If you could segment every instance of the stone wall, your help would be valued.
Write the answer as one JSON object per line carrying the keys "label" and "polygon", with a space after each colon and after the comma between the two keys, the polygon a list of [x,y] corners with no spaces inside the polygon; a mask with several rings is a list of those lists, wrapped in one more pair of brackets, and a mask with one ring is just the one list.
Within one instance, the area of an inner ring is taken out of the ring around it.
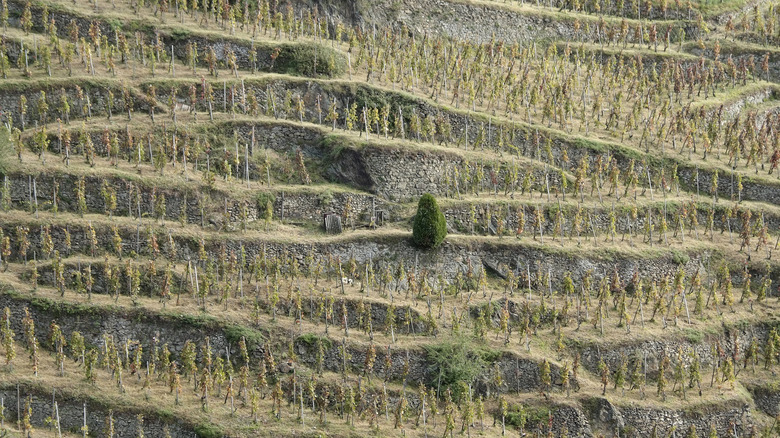
{"label": "stone wall", "polygon": [[[591,26],[581,23],[581,29],[575,29],[575,18],[563,19],[552,14],[558,9],[539,8],[534,12],[521,11],[499,3],[489,4],[476,4],[454,0],[384,0],[376,2],[361,2],[345,5],[337,1],[326,10],[342,21],[351,22],[364,28],[369,28],[374,24],[382,26],[405,27],[421,34],[426,33],[485,43],[490,42],[492,37],[502,41],[513,41],[527,42],[540,39],[561,40],[596,40],[598,36],[596,29],[596,15],[581,14],[578,18]],[[696,38],[698,30],[693,22],[671,23],[674,28],[685,27],[687,39]],[[295,8],[304,8],[318,1],[292,1]],[[672,19],[674,14],[670,13],[668,18]]]}
{"label": "stone wall", "polygon": [[[751,57],[755,64],[757,69],[761,67],[765,54],[769,54],[769,69],[767,73],[759,70],[756,75],[761,79],[768,80],[774,82],[780,81],[780,52],[774,50],[766,51],[753,48],[746,44],[742,44],[733,46],[727,44],[721,48],[720,59],[722,61],[730,57],[737,66],[744,60],[750,61]],[[689,52],[698,56],[702,56],[713,59],[714,55],[713,51],[709,48],[703,49],[696,45],[691,45],[685,48]],[[751,41],[757,44],[763,44],[763,41]]]}
{"label": "stone wall", "polygon": [[[499,136],[516,148],[517,153],[530,158],[537,158],[539,151],[537,144],[544,144],[546,137],[551,136],[551,151],[557,163],[565,150],[572,164],[583,158],[593,161],[606,156],[604,151],[577,138],[531,129],[521,123],[516,125],[484,119],[478,116],[443,110],[424,101],[412,99],[398,93],[378,91],[370,87],[327,82],[283,80],[245,80],[244,89],[255,93],[260,102],[264,102],[266,92],[272,88],[278,100],[288,92],[305,100],[307,112],[303,120],[318,120],[320,116],[313,111],[318,97],[322,108],[328,108],[334,98],[342,109],[350,102],[358,102],[372,107],[391,103],[393,107],[401,104],[404,108],[404,117],[409,117],[413,108],[422,118],[429,114],[446,118],[452,127],[451,142],[471,144],[482,129],[486,142],[485,147],[490,150],[497,148]],[[324,132],[308,128],[284,126],[270,129],[270,133],[262,133],[261,142],[266,141],[273,147],[275,134],[285,138],[292,136],[297,147],[283,146],[280,150],[290,151],[300,147],[307,156],[329,160],[331,165],[327,173],[334,181],[346,183],[389,197],[403,199],[418,195],[425,190],[438,194],[447,193],[442,170],[445,166],[422,162],[422,167],[412,157],[419,152],[404,148],[404,154],[413,156],[405,160],[414,164],[404,169],[409,181],[398,182],[386,178],[382,165],[388,158],[378,145],[367,148],[365,152],[339,137],[325,146],[322,141],[325,136]],[[743,199],[780,204],[780,183],[762,180],[746,175],[743,181]],[[712,169],[698,169],[683,163],[677,163],[681,186],[686,190],[695,191],[698,183],[699,191],[707,191],[713,173]],[[621,167],[625,168],[633,158],[637,173],[640,177],[640,186],[645,184],[647,171],[642,163],[643,154],[616,146],[607,155],[616,159]],[[541,169],[520,162],[522,172],[533,170],[536,181],[543,180]],[[719,184],[720,197],[727,198],[731,193],[731,185]],[[161,85],[158,90],[158,99],[165,101],[170,90]],[[5,105],[18,106],[18,96],[8,96]],[[225,103],[221,93],[216,92],[215,106],[219,108]],[[450,159],[450,165],[462,164],[465,158]],[[434,154],[442,159],[451,151],[442,151],[441,155],[430,151],[424,155]],[[650,177],[657,178],[660,166],[655,165]],[[373,161],[371,153],[380,153],[382,161]],[[179,96],[188,95],[183,84],[178,91]],[[486,175],[483,187],[492,187]],[[668,167],[675,163],[668,158],[664,164]],[[508,165],[509,159],[499,161],[504,166]],[[242,133],[245,143],[247,134],[245,129]],[[456,148],[450,153],[460,155]],[[487,163],[488,169],[497,163]],[[202,101],[197,105],[205,110]],[[555,176],[558,172],[553,170],[550,175]],[[372,162],[376,169],[372,172]]]}
{"label": "stone wall", "polygon": [[[84,423],[84,403],[86,403],[86,422],[91,436],[103,436],[109,417],[109,409],[113,407],[113,416],[115,436],[130,438],[138,436],[138,414],[143,415],[143,431],[145,436],[156,437],[166,436],[166,432],[173,438],[190,438],[196,435],[192,426],[178,419],[160,417],[155,412],[141,411],[129,406],[107,406],[93,399],[86,400],[54,390],[54,396],[59,414],[60,426],[63,433],[70,433],[81,436],[81,428]],[[16,406],[18,402],[23,409],[30,396],[32,411],[31,424],[38,429],[48,429],[46,422],[47,417],[55,418],[52,393],[35,386],[23,385],[19,387],[20,400],[17,400],[17,390],[10,382],[3,385],[0,394],[4,401],[6,422],[16,421]]]}
{"label": "stone wall", "polygon": [[[51,322],[56,320],[68,340],[73,331],[78,331],[84,336],[87,346],[99,348],[105,344],[102,337],[104,333],[112,336],[118,345],[126,340],[138,340],[146,346],[151,344],[153,339],[157,339],[159,347],[167,343],[174,357],[178,357],[186,341],[190,340],[199,346],[208,335],[213,351],[223,354],[228,346],[234,351],[238,351],[238,339],[234,339],[229,336],[227,326],[210,319],[188,318],[183,315],[178,316],[170,315],[163,316],[139,310],[132,310],[121,312],[105,308],[87,307],[80,308],[69,304],[60,304],[45,300],[31,300],[0,293],[0,307],[8,307],[15,316],[12,320],[12,329],[17,333],[22,333],[21,317],[24,313],[24,308],[28,308],[39,332],[45,333]],[[263,346],[247,341],[251,357],[262,358]]]}
{"label": "stone wall", "polygon": [[[269,43],[257,43],[253,45],[251,41],[243,39],[221,36],[217,39],[207,35],[189,34],[184,36],[161,33],[161,43],[168,48],[172,47],[177,60],[177,70],[183,72],[189,67],[181,64],[187,58],[187,46],[191,43],[197,44],[199,53],[204,54],[209,48],[213,49],[217,60],[222,68],[228,69],[227,58],[228,51],[232,51],[235,56],[237,68],[252,71],[297,74],[308,76],[338,76],[346,70],[347,61],[341,53],[321,44],[312,42],[300,43],[283,42]],[[202,67],[208,67],[203,55],[197,64]],[[254,49],[254,62],[251,54]],[[276,54],[276,59],[271,58]]]}
{"label": "stone wall", "polygon": [[[365,148],[359,151],[360,161],[364,163],[376,186],[376,193],[385,198],[393,200],[407,200],[411,197],[416,197],[426,193],[437,195],[446,195],[454,192],[453,183],[447,184],[448,175],[452,175],[452,169],[455,165],[462,171],[467,168],[471,171],[482,164],[469,163],[462,157],[454,154],[429,151],[420,151]],[[530,166],[526,163],[520,163],[518,167],[520,178],[528,172],[532,172],[533,188],[541,189],[540,181],[544,180],[544,172],[535,166]],[[491,172],[501,176],[503,163],[488,163],[484,165],[484,176],[479,185],[482,189],[492,187]],[[551,184],[556,184],[558,176],[550,175]],[[346,161],[348,157],[343,157],[342,162]],[[461,190],[466,193],[466,187]]]}
{"label": "stone wall", "polygon": [[583,411],[578,405],[573,405],[561,404],[551,408],[553,421],[552,426],[554,436],[562,436],[564,427],[569,437],[592,437],[593,435],[588,418]]}
{"label": "stone wall", "polygon": [[[80,308],[67,304],[57,304],[47,300],[27,300],[0,293],[0,307],[8,307],[13,315],[24,315],[23,309],[28,308],[37,328],[46,327],[55,320],[69,340],[72,331],[78,331],[83,335],[88,346],[99,347],[103,345],[103,333],[111,335],[118,344],[130,339],[140,341],[148,352],[153,339],[157,339],[160,346],[167,343],[174,358],[178,357],[187,339],[200,346],[208,335],[212,351],[224,357],[228,347],[234,354],[238,349],[238,339],[233,336],[231,327],[214,319],[156,314],[138,310],[118,312],[107,308]],[[409,354],[409,381],[417,382],[426,378],[428,368],[424,353],[419,350],[405,350],[391,349],[390,354],[392,366],[387,374],[391,380],[399,380],[403,374],[404,364]],[[323,365],[327,371],[341,372],[343,365],[339,342],[327,339]],[[361,370],[364,364],[367,346],[350,342],[345,345],[350,356],[348,363],[352,370]],[[310,345],[299,338],[295,341],[300,363],[313,367],[316,363],[316,346]],[[264,349],[269,347],[268,341],[261,344],[247,339],[249,353],[253,363],[263,359]],[[377,348],[376,364],[385,364],[386,349]],[[12,318],[12,328],[17,334],[22,332],[21,317]],[[272,342],[286,345],[285,336],[280,336]],[[280,371],[284,366],[280,363]]]}
{"label": "stone wall", "polygon": [[[149,186],[142,180],[132,182],[116,177],[102,178],[87,176],[84,180],[87,209],[89,213],[105,213],[105,202],[101,192],[104,180],[116,193],[117,208],[114,214],[118,216],[141,217],[157,218],[153,197],[165,197],[165,219],[178,222],[182,217],[182,207],[186,208],[184,215],[187,223],[209,225],[219,229],[224,228],[224,220],[229,217],[228,230],[240,230],[242,212],[245,208],[247,222],[262,221],[265,213],[265,205],[260,205],[259,199],[272,199],[274,207],[274,220],[303,221],[320,225],[324,214],[329,213],[343,214],[348,203],[357,223],[368,224],[374,209],[386,212],[385,220],[391,220],[397,208],[374,196],[360,193],[322,191],[318,193],[299,191],[264,190],[257,193],[266,195],[254,199],[236,198],[231,193],[206,187],[191,183],[187,189]],[[38,174],[34,184],[39,210],[50,210],[53,204],[54,182],[58,183],[58,211],[78,213],[78,199],[76,193],[78,177],[71,174],[50,174]],[[15,174],[7,176],[12,202],[18,209],[29,209],[34,200],[32,178],[28,175]],[[137,197],[140,190],[140,203]]]}
{"label": "stone wall", "polygon": [[[491,212],[491,223],[494,230],[497,224],[497,217],[500,212],[504,222],[504,232],[509,236],[514,236],[518,227],[518,211],[522,211],[525,216],[523,236],[539,235],[539,228],[532,228],[537,204],[497,201],[490,203],[474,203],[476,222],[474,229],[475,234],[494,234],[496,232],[487,230],[487,212]],[[695,211],[687,205],[686,210],[688,215],[696,213],[699,226],[698,234],[694,235],[688,218],[684,224],[686,239],[694,240],[710,238],[704,236],[704,228],[708,222],[709,208],[713,209],[713,229],[716,233],[732,231],[736,242],[739,238],[738,234],[742,229],[742,220],[739,216],[732,218],[727,222],[725,218],[726,209],[733,207],[726,199],[714,204],[708,198],[702,202],[695,203]],[[603,240],[608,232],[611,208],[605,207],[583,207],[580,236],[583,241],[591,240],[595,231],[597,238]],[[629,207],[621,205],[615,209],[617,239],[624,240],[623,233],[639,234],[632,239],[643,239],[647,210],[645,206],[639,209],[637,220],[631,220]],[[452,204],[443,204],[442,209],[450,231],[465,234],[471,233],[471,205],[452,200]],[[541,207],[544,220],[543,233],[545,240],[556,241],[551,236],[555,226],[555,217],[559,208],[552,204],[546,204]],[[561,234],[569,241],[577,208],[570,204],[562,204],[564,219]],[[679,228],[673,219],[679,208],[678,202],[667,204],[668,239],[677,234],[679,240]],[[654,240],[662,239],[657,230],[663,213],[664,204],[651,204],[653,223],[656,228]],[[769,230],[780,229],[780,216],[770,212],[763,212],[764,221]],[[751,225],[760,222],[762,212],[755,211],[751,220]],[[578,238],[575,232],[573,238]]]}
{"label": "stone wall", "polygon": [[[716,117],[720,116],[719,120],[723,128],[731,121],[747,112],[746,108],[754,107],[768,101],[776,100],[778,96],[777,88],[770,86],[765,86],[749,92],[741,94],[735,99],[718,106],[712,105],[705,105],[707,117]],[[757,120],[758,125],[757,129],[761,128],[760,124],[764,120]]]}
{"label": "stone wall", "polygon": [[727,401],[721,404],[699,405],[692,409],[669,409],[635,406],[625,406],[614,404],[604,398],[593,398],[585,400],[585,404],[596,424],[602,425],[611,432],[617,430],[622,431],[621,436],[634,437],[644,437],[651,436],[654,432],[659,436],[668,436],[674,427],[674,433],[681,436],[686,434],[691,426],[695,426],[698,435],[702,436],[709,433],[710,425],[714,426],[719,436],[728,436],[736,431],[739,436],[748,432],[754,423],[749,405],[736,401]]}
{"label": "stone wall", "polygon": [[767,415],[771,417],[776,417],[780,412],[780,391],[777,386],[770,383],[765,385],[748,385],[747,387],[750,392],[757,407]]}
{"label": "stone wall", "polygon": [[[235,144],[228,139],[235,132],[239,147],[239,164],[234,176],[239,180],[245,179],[246,164],[244,154],[249,150],[249,180],[266,182],[267,176],[260,163],[264,148],[269,148],[281,154],[291,156],[300,150],[309,164],[310,172],[319,172],[325,179],[376,194],[385,199],[396,201],[410,200],[424,193],[443,195],[455,192],[453,179],[454,167],[473,173],[479,165],[484,169],[480,185],[482,189],[494,187],[491,175],[495,175],[498,186],[502,187],[504,175],[509,165],[509,160],[482,159],[469,161],[466,154],[457,150],[437,149],[417,149],[410,145],[389,146],[376,141],[377,137],[372,135],[371,140],[357,146],[348,138],[328,135],[324,129],[297,125],[284,121],[274,122],[262,121],[257,123],[225,122],[210,132],[225,143],[213,145],[212,156],[222,159],[221,145],[232,153]],[[521,180],[528,171],[532,173],[532,187],[538,190],[544,186],[545,173],[540,166],[521,160],[516,166]],[[97,156],[107,156],[103,130],[85,132],[92,140]],[[57,133],[49,132],[50,152],[62,154]],[[116,132],[122,155],[126,155],[127,134],[122,128]],[[205,170],[205,156],[201,155],[199,162],[188,162],[193,169]],[[560,179],[558,172],[548,174],[551,187],[555,187]],[[71,160],[81,153],[74,142],[71,148]],[[159,133],[154,136],[152,151],[158,150]],[[135,143],[139,141],[146,133],[135,133]],[[256,147],[251,148],[253,127]],[[183,158],[178,155],[177,161],[182,164]],[[33,148],[32,138],[26,141]],[[71,137],[79,135],[71,131]],[[185,141],[180,135],[179,141]]]}
{"label": "stone wall", "polygon": [[[46,300],[28,300],[7,294],[0,294],[0,307],[8,307],[13,315],[24,315],[24,308],[28,308],[37,327],[47,327],[51,321],[57,321],[67,339],[76,330],[84,336],[88,346],[100,347],[103,343],[102,334],[110,334],[118,344],[130,339],[139,341],[148,347],[155,338],[159,345],[167,344],[174,357],[178,357],[186,341],[190,340],[200,345],[208,335],[213,352],[221,356],[230,348],[232,352],[238,351],[238,341],[229,326],[215,320],[156,314],[147,311],[133,310],[120,312],[107,308],[79,307],[68,304],[59,304]],[[392,380],[398,381],[403,378],[405,365],[408,361],[408,382],[430,382],[432,378],[426,351],[418,347],[403,349],[378,346],[376,350],[376,364],[385,364],[385,358],[389,353],[391,366],[388,371],[378,365],[375,371],[377,375],[386,375]],[[510,353],[503,353],[498,360],[499,367],[504,375],[505,386],[497,389],[502,392],[535,391],[540,386],[539,365],[535,360],[516,356]],[[325,346],[323,365],[324,369],[340,373],[344,365],[340,341],[324,338]],[[349,341],[345,345],[349,354],[347,364],[351,370],[363,370],[368,346]],[[317,346],[297,337],[294,343],[300,362],[312,368],[316,366]],[[248,350],[253,362],[262,358],[264,349],[269,347],[268,343],[255,343],[248,339]],[[478,380],[477,390],[486,392],[493,368],[490,363]],[[18,333],[22,332],[21,317],[11,319],[12,329]],[[551,373],[555,381],[559,381],[559,368],[552,363]],[[284,336],[273,342],[284,343]]]}
{"label": "stone wall", "polygon": [[[759,346],[764,346],[769,333],[773,325],[769,323],[755,323],[749,325],[729,326],[709,332],[703,332],[692,329],[682,330],[672,327],[668,329],[669,333],[664,338],[633,341],[602,343],[580,346],[580,351],[583,366],[592,372],[597,373],[599,360],[603,358],[611,370],[616,370],[624,357],[628,360],[629,370],[633,369],[636,360],[645,361],[648,377],[656,376],[664,353],[669,357],[672,363],[677,363],[677,352],[682,352],[681,360],[690,366],[693,355],[697,355],[703,367],[712,367],[717,360],[712,351],[712,345],[720,344],[726,356],[731,356],[737,340],[741,354],[754,339]],[[681,324],[685,324],[686,318],[684,314],[679,317]],[[736,364],[737,370],[741,369],[741,364]],[[650,317],[646,311],[646,318]]]}
{"label": "stone wall", "polygon": [[[542,6],[532,13],[521,11],[499,4],[472,4],[455,0],[426,0],[422,1],[398,0],[385,0],[371,3],[361,2],[309,0],[295,0],[279,4],[279,10],[283,12],[288,3],[297,14],[314,12],[327,21],[332,33],[336,22],[359,27],[364,31],[375,26],[387,26],[398,29],[409,29],[420,34],[433,33],[448,37],[487,43],[493,38],[503,41],[514,41],[527,42],[540,39],[587,41],[599,40],[599,35],[596,29],[597,18],[595,14],[583,14],[579,15],[580,29],[575,28],[575,18],[563,19],[554,16],[554,11]],[[78,14],[61,11],[50,11],[50,16],[54,17],[60,33],[64,34],[71,19],[76,19],[85,38],[90,21]],[[676,38],[678,28],[685,29],[688,41],[697,38],[698,30],[695,22],[680,21],[668,23],[672,26],[672,40]],[[12,17],[20,15],[24,2],[13,1],[8,3]],[[675,12],[671,7],[665,18],[685,20],[687,16]],[[650,16],[645,10],[642,17],[664,18],[662,12],[656,7]],[[112,29],[108,23],[100,23],[103,34],[110,35]],[[633,35],[629,32],[628,40],[633,43]],[[610,13],[617,13],[611,6]],[[606,3],[601,7],[608,8]],[[148,25],[139,27],[146,29]]]}
{"label": "stone wall", "polygon": [[[443,149],[417,149],[409,145],[390,146],[380,143],[381,137],[374,134],[357,146],[348,139],[340,136],[329,136],[326,131],[317,128],[301,127],[284,122],[273,124],[267,122],[255,124],[237,124],[233,126],[243,143],[251,143],[251,132],[254,125],[256,143],[265,145],[279,152],[288,153],[300,148],[304,155],[320,163],[325,167],[324,174],[328,179],[377,194],[382,198],[394,201],[403,201],[427,193],[442,195],[454,191],[446,183],[447,174],[452,172],[452,166],[472,169],[479,164],[469,163],[460,151]],[[486,160],[481,163],[485,168],[482,186],[491,187],[490,171],[506,165],[506,160]],[[534,181],[538,181],[543,172],[523,161],[518,164],[519,173],[534,172]],[[557,175],[550,175],[551,185],[558,180]],[[323,98],[322,106],[326,109],[327,98]],[[317,97],[308,95],[316,101]]]}

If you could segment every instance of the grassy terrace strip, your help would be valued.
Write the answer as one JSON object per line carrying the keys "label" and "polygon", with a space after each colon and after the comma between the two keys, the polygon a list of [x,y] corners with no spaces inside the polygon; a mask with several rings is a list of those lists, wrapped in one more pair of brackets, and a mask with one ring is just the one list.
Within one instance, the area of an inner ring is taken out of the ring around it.
{"label": "grassy terrace strip", "polygon": [[739,89],[734,90],[730,93],[724,93],[710,100],[706,101],[698,102],[691,106],[697,110],[703,110],[713,114],[720,110],[722,113],[722,123],[727,123],[732,121],[740,115],[740,110],[762,104],[777,105],[778,97],[780,97],[780,86],[762,81],[757,83],[755,82]]}
{"label": "grassy terrace strip", "polygon": [[[18,169],[4,177],[3,182],[8,184],[9,206],[18,210],[37,211],[54,211],[53,195],[57,191],[56,209],[60,212],[80,213],[79,190],[83,190],[86,209],[82,212],[134,217],[142,217],[181,223],[219,225],[211,223],[217,218],[229,217],[233,221],[262,222],[266,201],[272,201],[275,217],[281,217],[283,210],[287,221],[304,221],[318,226],[321,216],[318,212],[333,211],[342,212],[349,201],[357,217],[363,217],[371,206],[387,211],[386,223],[403,221],[413,216],[413,205],[388,203],[366,194],[356,193],[337,186],[320,185],[308,190],[296,185],[279,185],[259,191],[242,185],[219,187],[172,181],[166,178],[107,172],[97,175],[87,168],[73,166],[67,169],[51,169],[34,175],[34,181],[25,171]],[[558,211],[562,210],[567,223],[562,223],[558,232],[572,238],[578,233],[587,239],[589,234],[603,236],[609,232],[605,224],[613,213],[618,223],[616,233],[638,232],[642,225],[638,216],[632,221],[631,214],[649,211],[666,212],[677,231],[689,228],[688,218],[681,224],[674,217],[684,210],[689,214],[696,210],[698,223],[707,226],[711,209],[714,230],[740,233],[744,223],[737,218],[730,220],[726,219],[735,206],[726,202],[715,203],[708,199],[697,201],[671,195],[665,200],[640,198],[627,204],[581,205],[577,195],[553,204],[539,204],[537,197],[518,194],[517,199],[494,197],[446,199],[441,203],[452,228],[464,234],[487,234],[489,214],[504,221],[503,235],[518,235],[518,229],[529,227],[528,235],[539,232],[532,229],[530,222],[538,207],[544,216],[542,226],[547,236],[555,232]],[[737,209],[756,211],[769,229],[776,229],[780,223],[780,210],[775,206],[743,201]],[[579,214],[584,223],[579,225],[580,231],[575,230],[572,218]],[[30,199],[33,184],[38,199]],[[220,202],[204,202],[202,198],[216,200]],[[471,207],[476,211],[471,219]]]}
{"label": "grassy terrace strip", "polygon": [[[37,219],[16,212],[2,213],[4,234],[10,238],[16,235],[16,227],[27,224],[31,238],[41,233],[41,226],[53,227],[63,232],[67,224],[71,235],[71,249],[73,253],[92,254],[92,244],[84,237],[91,225],[99,239],[94,253],[113,251],[113,227],[122,239],[122,245],[141,253],[149,253],[148,240],[153,232],[162,245],[170,237],[174,239],[179,261],[194,256],[201,241],[208,251],[215,251],[224,246],[237,250],[242,244],[249,255],[261,254],[264,247],[280,252],[285,246],[307,248],[312,246],[338,248],[345,258],[349,258],[350,248],[357,248],[361,240],[370,236],[371,247],[364,252],[356,252],[363,259],[368,259],[371,253],[395,246],[400,246],[397,258],[407,259],[415,253],[407,245],[408,236],[401,230],[395,227],[388,227],[373,233],[364,229],[340,236],[324,236],[312,232],[296,234],[291,233],[288,227],[280,226],[288,235],[271,234],[262,230],[250,229],[240,235],[223,231],[213,231],[204,236],[199,227],[192,226],[163,228],[150,221],[139,224],[135,219],[116,216],[111,220],[95,215],[82,218],[70,214],[62,213],[55,216],[42,212]],[[512,249],[527,247],[543,253],[576,255],[587,250],[596,259],[605,256],[605,262],[624,259],[639,259],[641,255],[669,255],[673,250],[660,245],[653,247],[636,243],[634,248],[626,248],[616,243],[607,242],[591,244],[586,239],[584,249],[569,248],[562,245],[549,245],[527,236],[523,239],[493,239],[482,236],[451,235],[448,242],[455,247],[465,247],[506,250],[508,257]],[[688,242],[685,248],[695,252],[703,248],[711,248],[712,244],[706,241]],[[56,246],[65,255],[65,236],[57,232]],[[437,260],[436,254],[431,254],[429,258],[433,261]],[[30,259],[35,248],[28,248]],[[20,259],[19,253],[15,251],[14,259]]]}
{"label": "grassy terrace strip", "polygon": [[[576,43],[563,41],[556,41],[551,43],[555,45],[560,52],[564,52],[568,46],[572,53],[581,52],[595,55],[600,62],[606,62],[612,57],[621,58],[628,62],[633,59],[641,58],[648,69],[654,66],[670,60],[677,61],[684,63],[692,63],[699,62],[700,57],[692,53],[672,49],[664,50],[655,49],[641,45],[631,44],[633,45],[625,47],[615,46],[606,46],[595,43],[585,42]],[[690,47],[689,44],[684,47]]]}

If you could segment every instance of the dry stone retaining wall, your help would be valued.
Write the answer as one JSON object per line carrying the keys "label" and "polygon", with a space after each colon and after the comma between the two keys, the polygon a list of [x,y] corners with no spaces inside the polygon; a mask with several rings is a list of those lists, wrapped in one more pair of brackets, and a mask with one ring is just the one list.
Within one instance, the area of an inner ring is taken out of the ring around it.
{"label": "dry stone retaining wall", "polygon": [[[64,395],[55,391],[54,396],[58,407],[61,431],[81,435],[81,428],[84,423],[84,402],[86,402],[86,423],[92,436],[102,436],[104,430],[109,417],[109,409],[113,408],[113,416],[115,435],[120,438],[128,438],[137,437],[139,425],[137,415],[143,414],[143,431],[145,436],[156,437],[164,437],[166,431],[173,438],[191,438],[196,435],[193,428],[177,419],[171,418],[160,418],[153,413],[145,412],[135,412],[130,408],[119,406],[108,407],[91,400],[86,401],[67,394]],[[53,416],[54,408],[52,400],[52,393],[44,393],[41,389],[24,385],[20,386],[19,391],[20,400],[17,400],[17,390],[6,385],[4,389],[0,389],[0,397],[4,398],[6,422],[16,421],[16,404],[19,403],[23,408],[30,396],[32,412],[31,423],[35,428],[42,429],[50,427],[46,423],[46,419]]]}

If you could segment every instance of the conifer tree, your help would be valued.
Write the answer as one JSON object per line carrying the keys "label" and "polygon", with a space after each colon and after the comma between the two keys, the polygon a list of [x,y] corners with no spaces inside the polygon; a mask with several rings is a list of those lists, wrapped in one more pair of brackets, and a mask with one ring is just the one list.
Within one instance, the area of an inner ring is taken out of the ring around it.
{"label": "conifer tree", "polygon": [[417,245],[424,248],[433,248],[438,246],[446,236],[447,232],[446,226],[446,221],[443,214],[440,210],[434,197],[429,194],[424,194],[419,200],[417,212],[414,222],[412,241]]}

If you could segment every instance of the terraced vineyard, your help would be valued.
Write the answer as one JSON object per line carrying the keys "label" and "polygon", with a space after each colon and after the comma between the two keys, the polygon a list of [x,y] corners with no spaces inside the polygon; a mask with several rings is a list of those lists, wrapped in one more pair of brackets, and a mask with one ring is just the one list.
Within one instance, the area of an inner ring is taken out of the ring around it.
{"label": "terraced vineyard", "polygon": [[1,0],[0,83],[0,331],[0,428],[10,436],[139,437],[340,436],[780,437],[780,263],[780,48],[780,5],[776,0],[612,1],[377,0],[372,2],[278,0]]}

